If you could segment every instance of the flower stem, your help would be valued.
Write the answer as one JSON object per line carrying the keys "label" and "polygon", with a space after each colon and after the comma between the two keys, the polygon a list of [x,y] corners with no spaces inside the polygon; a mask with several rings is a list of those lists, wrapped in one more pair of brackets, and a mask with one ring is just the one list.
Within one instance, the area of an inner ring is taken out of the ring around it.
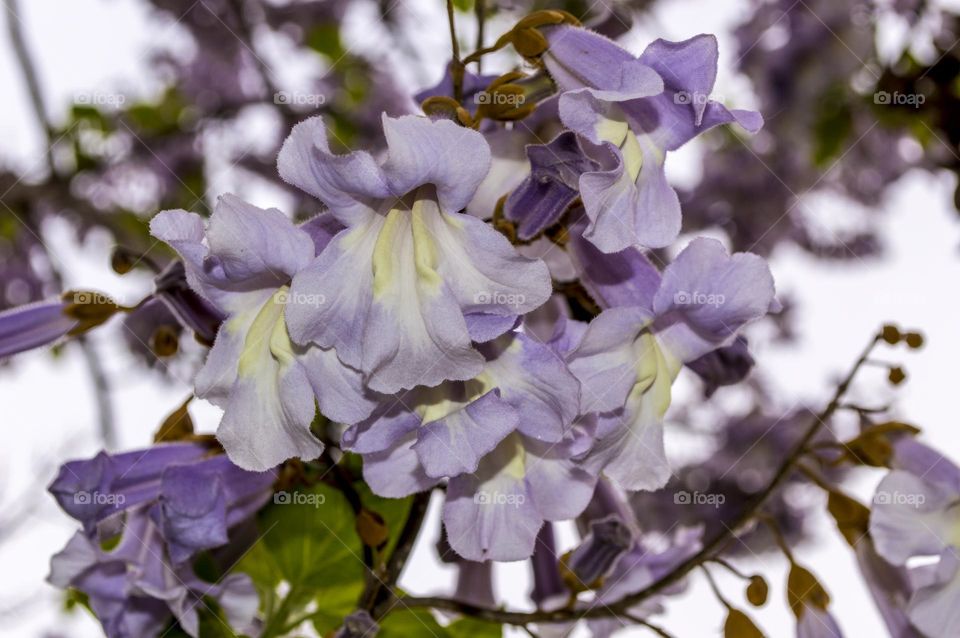
{"label": "flower stem", "polygon": [[455,9],[452,0],[447,0],[446,2],[452,52],[451,70],[451,74],[453,86],[453,97],[457,102],[461,102],[463,97],[463,87],[464,65],[460,57],[460,51],[456,33],[455,20]]}

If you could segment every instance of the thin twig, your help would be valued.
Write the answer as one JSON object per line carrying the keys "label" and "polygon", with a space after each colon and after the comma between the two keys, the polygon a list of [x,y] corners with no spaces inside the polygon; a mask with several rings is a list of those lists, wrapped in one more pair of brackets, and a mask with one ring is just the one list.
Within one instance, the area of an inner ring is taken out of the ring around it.
{"label": "thin twig", "polygon": [[393,598],[391,589],[398,581],[422,526],[430,499],[432,491],[417,493],[413,498],[408,516],[399,534],[393,551],[380,577],[372,579],[361,596],[360,607],[369,611],[376,620],[385,614],[384,603]]}
{"label": "thin twig", "polygon": [[455,19],[455,10],[452,0],[446,1],[452,52],[451,73],[453,88],[453,98],[458,102],[462,101],[463,93],[462,89],[463,85],[464,65],[460,57],[460,49],[456,34]]}
{"label": "thin twig", "polygon": [[[477,32],[475,48],[477,50],[482,49],[484,45],[485,33],[486,9],[486,4],[485,0],[475,0],[474,7],[477,24]],[[482,58],[477,58],[477,74],[482,73]]]}
{"label": "thin twig", "polygon": [[[8,33],[28,92],[34,116],[43,133],[46,149],[44,153],[50,175],[48,180],[55,181],[59,180],[53,156],[53,147],[55,143],[54,130],[48,118],[45,100],[40,85],[36,68],[22,32],[18,0],[5,0]],[[88,340],[81,338],[77,340],[83,352],[85,362],[93,384],[98,410],[98,418],[100,434],[105,447],[112,448],[116,442],[113,412],[109,394],[109,385],[102,365],[96,350]],[[62,278],[48,250],[45,250],[54,280],[58,287],[62,290]],[[35,236],[40,237],[40,228],[31,229]]]}
{"label": "thin twig", "polygon": [[629,609],[659,593],[680,580],[702,563],[713,558],[755,518],[763,506],[794,470],[809,444],[827,420],[833,416],[855,377],[874,348],[882,338],[878,333],[872,339],[846,375],[837,386],[833,396],[825,408],[815,416],[807,430],[784,460],[765,489],[753,496],[733,522],[720,531],[696,553],[676,566],[666,574],[643,589],[611,604],[583,609],[564,609],[552,611],[520,612],[485,608],[442,597],[423,597],[403,596],[399,601],[405,608],[426,607],[450,611],[492,622],[520,625],[541,622],[567,622],[585,618],[607,617],[627,613]]}
{"label": "thin twig", "polygon": [[53,130],[48,118],[46,105],[38,77],[37,71],[23,34],[18,0],[4,0],[7,12],[7,29],[16,58],[28,92],[30,102],[36,119],[48,144],[45,152],[46,161],[51,174],[55,173],[52,149],[49,144],[54,139]]}

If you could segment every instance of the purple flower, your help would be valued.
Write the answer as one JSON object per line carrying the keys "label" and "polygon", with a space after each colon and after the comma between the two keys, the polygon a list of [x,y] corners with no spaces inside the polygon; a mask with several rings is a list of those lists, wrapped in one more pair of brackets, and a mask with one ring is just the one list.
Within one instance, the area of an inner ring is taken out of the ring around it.
{"label": "purple flower", "polygon": [[676,239],[680,229],[681,215],[678,195],[667,182],[664,166],[667,151],[675,150],[700,133],[722,123],[737,122],[750,131],[757,131],[763,123],[758,113],[728,109],[708,99],[716,77],[718,51],[715,37],[702,34],[683,42],[654,41],[638,59],[600,35],[582,28],[565,25],[544,30],[550,46],[543,59],[547,68],[564,93],[560,99],[560,116],[563,124],[599,147],[603,168],[581,175],[578,187],[590,222],[584,236],[605,252],[616,252],[635,244],[653,248],[666,246]]}
{"label": "purple flower", "polygon": [[578,515],[587,504],[593,492],[596,477],[571,460],[579,450],[576,439],[560,444],[544,444],[518,433],[513,433],[503,440],[494,451],[484,457],[476,472],[463,474],[450,480],[443,510],[443,520],[451,546],[462,556],[471,560],[496,560],[509,561],[527,558],[533,553],[538,532],[545,521],[568,520]]}
{"label": "purple flower", "polygon": [[553,527],[553,523],[545,523],[538,533],[535,549],[531,558],[534,584],[531,598],[536,604],[538,609],[554,610],[561,607],[569,601],[571,593],[564,583],[560,572]]}
{"label": "purple flower", "polygon": [[179,261],[174,261],[158,275],[155,281],[155,297],[162,302],[182,326],[193,331],[201,342],[212,344],[224,318],[219,311],[190,288],[187,282],[184,264]]}
{"label": "purple flower", "polygon": [[[479,375],[485,360],[471,341],[486,342],[512,328],[516,318],[544,303],[552,292],[546,265],[520,256],[503,236],[478,219],[457,213],[469,203],[490,165],[490,151],[481,134],[447,121],[434,121],[414,116],[395,118],[383,117],[383,125],[388,147],[386,159],[380,163],[364,151],[336,156],[329,151],[326,128],[320,118],[309,119],[295,127],[280,153],[278,164],[282,178],[322,200],[346,227],[312,263],[294,278],[287,318],[293,341],[333,348],[344,363],[361,371],[370,389],[387,394],[419,385],[435,386],[446,380],[469,380]],[[318,296],[328,301],[318,308],[298,300]]]}
{"label": "purple flower", "polygon": [[44,345],[51,343],[64,336],[77,326],[78,321],[63,314],[67,304],[59,300],[38,302],[11,308],[0,313],[0,359]]}
{"label": "purple flower", "polygon": [[828,610],[814,606],[804,604],[800,613],[796,629],[796,638],[843,638],[843,634],[835,620]]}
{"label": "purple flower", "polygon": [[913,591],[907,607],[907,614],[912,625],[925,635],[934,638],[953,636],[960,634],[960,556],[960,512],[956,506],[960,495],[960,469],[955,464],[927,446],[908,438],[895,443],[894,468],[877,487],[870,519],[870,534],[878,554],[894,566],[906,566],[913,557],[938,557],[938,562],[908,569]]}
{"label": "purple flower", "polygon": [[[49,581],[56,586],[77,588],[89,597],[91,607],[110,638],[123,638],[156,635],[166,626],[172,614],[190,636],[198,636],[198,608],[204,597],[216,598],[230,623],[240,631],[248,629],[258,606],[258,597],[248,576],[228,573],[219,583],[203,582],[193,571],[190,560],[203,550],[221,550],[231,542],[230,531],[250,518],[269,499],[275,477],[273,472],[253,473],[238,468],[224,454],[211,455],[210,447],[196,443],[176,443],[115,455],[101,453],[90,459],[65,463],[49,489],[64,510],[84,526],[52,561]],[[112,540],[118,540],[112,549],[105,549]]]}
{"label": "purple flower", "polygon": [[868,534],[857,542],[854,549],[858,565],[877,608],[887,627],[892,638],[920,638],[921,634],[912,626],[907,613],[907,605],[912,591],[906,567],[891,565],[878,554],[875,546]]}
{"label": "purple flower", "polygon": [[672,384],[683,363],[692,361],[715,349],[732,342],[741,326],[763,316],[775,301],[773,279],[765,262],[757,256],[741,253],[730,256],[717,240],[694,239],[664,271],[653,296],[635,298],[635,305],[614,307],[604,311],[590,323],[580,342],[567,360],[582,386],[581,413],[599,412],[597,441],[584,462],[594,470],[602,470],[627,490],[656,489],[664,485],[671,474],[664,452],[662,420],[670,404]]}
{"label": "purple flower", "polygon": [[547,144],[527,146],[526,153],[531,167],[530,174],[507,198],[504,204],[504,216],[509,220],[517,223],[517,235],[522,240],[530,240],[558,221],[569,205],[579,197],[578,186],[581,175],[597,169],[599,165],[584,153],[575,134],[568,131],[561,134]]}
{"label": "purple flower", "polygon": [[[678,527],[665,539],[648,539],[641,537],[635,542],[629,552],[622,556],[603,584],[597,591],[595,601],[585,604],[591,607],[609,605],[643,589],[668,573],[680,563],[701,549],[702,529]],[[617,618],[590,620],[589,625],[595,638],[607,638],[626,625],[624,621]],[[645,617],[661,611],[662,606],[655,598],[630,609],[631,615]],[[664,590],[663,594],[677,594],[685,588],[685,583],[680,583]]]}
{"label": "purple flower", "polygon": [[195,638],[199,636],[199,610],[205,605],[204,597],[215,599],[232,627],[241,632],[249,631],[259,604],[258,596],[250,578],[244,574],[230,574],[217,583],[210,583],[200,580],[188,565],[175,568],[163,558],[163,545],[159,531],[146,516],[133,516],[124,523],[119,544],[111,550],[104,550],[99,542],[79,532],[68,542],[67,546],[52,558],[49,582],[56,587],[77,589],[88,596],[90,607],[101,623],[108,638],[138,638],[160,635],[173,616],[187,633]]}
{"label": "purple flower", "polygon": [[[295,345],[287,332],[291,279],[315,259],[318,238],[322,245],[322,230],[296,227],[278,209],[261,210],[229,194],[220,199],[206,227],[201,216],[183,211],[165,211],[151,221],[151,233],[177,250],[183,259],[189,286],[226,317],[205,363],[195,380],[196,394],[225,409],[217,435],[232,460],[245,469],[265,470],[291,457],[316,458],[324,448],[309,430],[318,406],[326,417],[351,424],[369,415],[376,403],[363,386],[361,373],[343,364],[331,348]],[[312,294],[300,305],[317,309],[334,299]]]}
{"label": "purple flower", "polygon": [[450,478],[443,517],[451,547],[469,560],[517,560],[528,557],[533,551],[535,537],[544,520],[564,520],[579,514],[592,493],[595,478],[570,460],[585,449],[583,433],[571,426],[579,407],[579,385],[561,358],[548,347],[525,335],[510,334],[482,347],[489,358],[481,374],[469,382],[447,382],[435,388],[414,390],[400,397],[364,422],[347,429],[341,442],[345,449],[364,455],[364,477],[375,493],[394,498],[430,488],[445,478]]}
{"label": "purple flower", "polygon": [[566,562],[566,567],[582,586],[590,587],[601,582],[610,572],[617,562],[633,545],[633,536],[626,522],[616,515],[611,515],[605,518],[592,520],[589,525],[590,531],[584,538],[582,543],[571,553]]}

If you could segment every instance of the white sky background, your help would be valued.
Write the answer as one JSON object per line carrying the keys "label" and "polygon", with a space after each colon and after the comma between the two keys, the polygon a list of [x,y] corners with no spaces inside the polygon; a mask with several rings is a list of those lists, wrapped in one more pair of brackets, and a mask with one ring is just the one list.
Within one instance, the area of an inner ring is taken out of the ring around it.
{"label": "white sky background", "polygon": [[[881,353],[887,359],[904,361],[909,382],[892,392],[878,370],[863,375],[852,394],[871,406],[893,401],[900,416],[924,428],[926,441],[960,459],[954,404],[960,337],[957,326],[960,226],[952,203],[953,177],[910,174],[892,189],[882,216],[888,252],[884,260],[833,264],[814,260],[791,248],[779,251],[772,262],[779,290],[797,298],[798,348],[771,344],[759,330],[752,344],[761,372],[786,410],[802,399],[817,407],[829,397],[834,379],[847,368],[880,322],[890,320],[925,331],[928,346],[918,353],[900,349]],[[64,544],[75,528],[42,491],[55,469],[41,464],[94,454],[98,448],[95,412],[85,368],[76,350],[69,347],[59,361],[39,352],[18,356],[14,366],[0,370],[0,405],[3,409],[3,445],[0,449],[0,494],[10,497],[30,488],[38,507],[19,535],[0,546],[0,636],[42,636],[47,629],[72,637],[101,636],[97,624],[80,613],[66,620],[57,613],[59,594],[44,583],[49,557]],[[143,95],[155,90],[146,71],[146,51],[157,44],[183,42],[176,28],[156,26],[136,0],[22,0],[25,29],[54,118],[61,118],[76,93],[105,92]],[[109,329],[95,334],[112,384],[122,449],[146,445],[154,428],[189,392],[189,383],[163,384],[157,375],[142,372],[117,342],[119,332]],[[833,611],[848,636],[876,636],[885,634],[849,552],[828,520],[822,519],[816,541],[796,549],[797,559],[814,570],[833,595]],[[742,18],[746,3],[664,0],[654,19],[642,24],[636,43],[654,36],[681,40],[701,32],[717,32],[721,46],[720,76],[716,92],[730,100],[749,85],[732,73],[735,46],[726,30]],[[0,37],[0,161],[26,171],[40,170],[42,146],[7,39]],[[146,278],[117,277],[108,269],[109,238],[94,234],[80,247],[64,225],[47,228],[68,285],[102,289],[132,301],[150,286]],[[654,619],[678,638],[719,635],[725,613],[698,576],[687,595],[669,601],[667,614]],[[440,0],[410,0],[407,6],[418,26],[418,45],[429,68],[408,78],[438,78],[446,56],[445,20]],[[746,571],[761,571],[770,577],[771,599],[763,609],[749,611],[769,636],[779,637],[793,634],[793,622],[784,600],[784,559],[774,555],[764,565],[742,561]],[[452,583],[453,570],[438,564],[432,552],[437,526],[434,510],[429,533],[419,545],[402,584],[413,593],[438,592]],[[498,568],[499,593],[504,603],[516,607],[531,587],[525,563]],[[667,169],[678,183],[696,179],[698,150],[695,146],[671,156]],[[824,220],[848,204],[820,196],[804,203],[804,210]],[[213,431],[219,416],[216,409],[195,401],[190,410],[201,429]],[[853,491],[866,499],[881,474],[867,471],[853,475]],[[719,576],[729,599],[744,607],[741,583]],[[373,37],[359,12],[348,30],[368,42]],[[258,204],[282,204],[261,193]],[[3,615],[3,610],[21,601],[28,604]],[[751,106],[750,96],[733,105]],[[623,635],[652,635],[641,629]],[[492,38],[498,33],[496,22],[489,30]],[[814,491],[807,498],[821,500]]]}

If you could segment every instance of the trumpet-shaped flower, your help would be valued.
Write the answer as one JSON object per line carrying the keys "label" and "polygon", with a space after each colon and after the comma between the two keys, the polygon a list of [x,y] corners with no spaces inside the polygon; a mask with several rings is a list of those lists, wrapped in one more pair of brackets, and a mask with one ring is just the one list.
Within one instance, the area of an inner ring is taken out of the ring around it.
{"label": "trumpet-shaped flower", "polygon": [[[207,360],[195,379],[196,394],[225,409],[217,435],[232,460],[245,469],[265,470],[291,457],[316,458],[324,448],[309,430],[318,405],[322,414],[337,421],[354,422],[366,417],[376,404],[363,385],[360,373],[342,363],[331,348],[294,344],[288,334],[286,314],[291,301],[290,285],[293,277],[313,261],[317,250],[312,233],[296,226],[277,209],[262,210],[228,194],[220,199],[207,226],[199,215],[182,211],[164,211],[151,220],[151,233],[177,250],[184,262],[188,284],[225,316]],[[321,309],[330,299],[315,295],[302,299],[300,305]]]}
{"label": "trumpet-shaped flower", "polygon": [[176,443],[115,455],[101,453],[91,459],[66,462],[49,489],[64,510],[84,526],[51,561],[50,583],[60,588],[74,587],[88,596],[91,608],[110,638],[129,638],[160,635],[173,616],[190,636],[199,636],[199,614],[204,598],[216,599],[231,625],[241,632],[249,631],[259,600],[251,579],[246,574],[228,574],[217,583],[205,582],[195,574],[190,560],[203,550],[227,550],[233,529],[249,519],[271,497],[274,472],[254,473],[242,470],[221,454],[211,455],[211,447],[196,443]]}
{"label": "trumpet-shaped flower", "polygon": [[68,316],[64,313],[67,303],[57,300],[34,303],[16,307],[0,312],[0,359],[53,342],[69,333],[78,323],[77,319]]}
{"label": "trumpet-shaped flower", "polygon": [[[878,554],[893,565],[907,567],[913,590],[906,610],[910,623],[926,636],[933,638],[956,636],[960,631],[960,514],[957,505],[960,494],[960,468],[937,452],[911,439],[905,439],[896,444],[892,471],[878,484],[870,520],[870,534]],[[937,563],[910,568],[907,562],[914,557],[938,557]]]}
{"label": "trumpet-shaped flower", "polygon": [[570,368],[582,383],[581,413],[598,412],[597,442],[583,462],[594,469],[601,469],[627,490],[655,489],[665,485],[670,473],[664,451],[662,420],[670,404],[672,383],[683,365],[733,341],[741,326],[764,315],[775,302],[773,279],[763,259],[743,252],[730,256],[717,240],[695,238],[660,275],[642,268],[642,278],[660,277],[656,287],[638,286],[636,290],[648,290],[652,295],[637,294],[632,301],[638,305],[610,307],[593,320],[569,358]]}
{"label": "trumpet-shaped flower", "polygon": [[[471,343],[488,341],[512,328],[517,317],[545,303],[552,290],[545,264],[520,256],[503,236],[478,219],[458,212],[466,206],[490,167],[490,149],[481,134],[448,121],[433,121],[413,115],[394,119],[384,115],[383,126],[389,150],[382,163],[362,151],[337,156],[330,151],[325,126],[319,117],[297,125],[279,153],[278,166],[283,178],[323,201],[346,227],[314,261],[294,278],[287,320],[293,342],[333,348],[344,363],[361,371],[369,388],[388,394],[420,385],[435,386],[447,380],[465,381],[476,377],[484,367],[484,356]],[[319,296],[328,302],[317,308],[299,300]]]}
{"label": "trumpet-shaped flower", "polygon": [[729,109],[709,99],[717,72],[718,47],[714,36],[701,35],[682,42],[653,41],[638,59],[603,36],[582,28],[567,25],[544,29],[550,46],[544,56],[545,65],[563,91],[559,106],[562,123],[602,149],[604,168],[582,174],[578,186],[590,223],[584,235],[604,252],[617,252],[633,244],[656,248],[670,244],[678,235],[682,221],[678,196],[667,181],[664,166],[667,152],[677,149],[698,134],[717,125],[736,122],[752,133],[760,128],[763,119],[756,112]]}
{"label": "trumpet-shaped flower", "polygon": [[[450,478],[444,516],[451,546],[468,560],[516,560],[530,556],[537,531],[544,520],[563,520],[579,513],[591,493],[594,478],[569,460],[583,448],[583,441],[570,428],[579,408],[579,385],[561,358],[548,347],[525,335],[510,334],[480,347],[489,356],[481,375],[468,382],[447,382],[435,388],[425,388],[406,393],[364,422],[345,431],[341,445],[364,456],[364,478],[377,494],[396,498],[431,487],[444,478]],[[507,515],[515,507],[516,518]]]}

